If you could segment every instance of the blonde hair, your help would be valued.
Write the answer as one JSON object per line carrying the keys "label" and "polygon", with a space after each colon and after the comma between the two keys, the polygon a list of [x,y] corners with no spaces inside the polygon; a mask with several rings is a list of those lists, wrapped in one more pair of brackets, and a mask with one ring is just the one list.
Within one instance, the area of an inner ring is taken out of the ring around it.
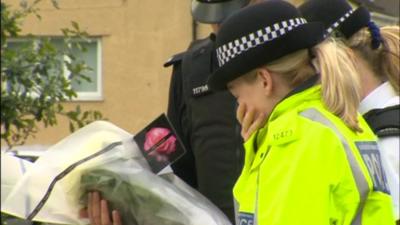
{"label": "blonde hair", "polygon": [[[360,100],[360,93],[359,76],[356,71],[352,62],[349,58],[351,50],[346,48],[344,44],[336,42],[331,39],[323,42],[312,49],[315,56],[315,68],[319,71],[321,78],[322,97],[325,105],[330,111],[342,119],[348,127],[355,131],[362,131],[358,123],[358,115],[357,111]],[[283,75],[291,87],[295,87],[315,74],[313,66],[307,50],[301,50],[276,60],[266,65],[267,70]]]}
{"label": "blonde hair", "polygon": [[364,28],[356,33],[351,38],[346,41],[347,45],[352,49],[370,65],[372,69],[374,74],[379,80],[384,81],[388,80],[391,85],[399,95],[400,89],[399,87],[400,83],[400,33],[399,26],[387,26],[381,28],[380,31],[383,41],[380,46],[380,47],[376,49],[372,49],[371,44],[371,35],[368,28]]}

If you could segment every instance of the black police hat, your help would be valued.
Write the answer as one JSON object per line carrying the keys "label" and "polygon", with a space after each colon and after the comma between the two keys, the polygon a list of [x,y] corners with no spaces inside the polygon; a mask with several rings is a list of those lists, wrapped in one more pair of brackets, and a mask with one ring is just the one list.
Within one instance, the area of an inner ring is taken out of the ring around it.
{"label": "black police hat", "polygon": [[308,0],[299,7],[299,9],[303,16],[309,21],[318,21],[324,23],[327,34],[330,34],[332,31],[337,30],[341,32],[346,38],[350,37],[362,28],[367,26],[370,20],[370,14],[366,8],[362,6],[355,10],[353,10],[350,4],[345,0]]}
{"label": "black police hat", "polygon": [[192,0],[192,15],[195,20],[202,23],[215,24],[220,23],[227,17],[234,12],[245,6],[249,3],[249,0]]}
{"label": "black police hat", "polygon": [[244,74],[256,68],[294,52],[302,49],[306,49],[314,46],[323,40],[324,28],[321,23],[308,23],[300,14],[296,7],[282,0],[271,0],[247,7],[235,13],[224,22],[222,24],[216,39],[216,51],[219,67],[212,75],[209,79],[208,83],[212,90],[226,89],[226,84]]}

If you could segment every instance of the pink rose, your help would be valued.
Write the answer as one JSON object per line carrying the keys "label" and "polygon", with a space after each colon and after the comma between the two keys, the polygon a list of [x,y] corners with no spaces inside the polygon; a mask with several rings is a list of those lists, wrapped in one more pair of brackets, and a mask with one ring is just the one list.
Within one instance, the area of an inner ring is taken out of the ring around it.
{"label": "pink rose", "polygon": [[[146,134],[144,146],[144,151],[148,151],[165,137],[172,132],[166,128],[162,128],[156,127],[151,129],[146,133]],[[157,150],[150,153],[149,154],[149,155],[153,155],[157,153],[160,154],[169,154],[173,153],[176,149],[176,136],[172,135],[160,145],[155,149]]]}

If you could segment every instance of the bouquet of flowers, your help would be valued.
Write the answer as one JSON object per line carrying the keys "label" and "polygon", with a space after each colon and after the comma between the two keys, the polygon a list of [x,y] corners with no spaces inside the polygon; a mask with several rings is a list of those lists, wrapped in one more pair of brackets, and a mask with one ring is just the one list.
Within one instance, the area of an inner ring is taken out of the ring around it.
{"label": "bouquet of flowers", "polygon": [[[64,224],[88,224],[87,220],[78,217],[78,211],[86,205],[88,191],[99,190],[103,198],[107,199],[112,209],[116,209],[120,212],[124,225],[231,225],[229,221],[220,210],[198,192],[187,185],[172,173],[168,164],[174,160],[170,156],[178,157],[183,153],[176,149],[179,143],[173,129],[146,129],[143,135],[132,135],[108,122],[97,121],[77,131],[50,148],[44,155],[40,157],[18,181],[4,201],[1,207],[2,212],[25,219],[42,222]],[[157,160],[157,154],[163,154],[161,160],[162,166],[158,165],[155,170],[149,160],[149,156]]]}

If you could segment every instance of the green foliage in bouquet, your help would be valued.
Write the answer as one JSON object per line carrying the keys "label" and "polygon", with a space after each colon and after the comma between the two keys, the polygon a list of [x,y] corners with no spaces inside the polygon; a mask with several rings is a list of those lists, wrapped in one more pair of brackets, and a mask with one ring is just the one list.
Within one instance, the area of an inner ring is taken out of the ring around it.
{"label": "green foliage in bouquet", "polygon": [[37,222],[32,222],[18,218],[8,214],[1,212],[1,225],[19,224],[20,225],[47,225]]}
{"label": "green foliage in bouquet", "polygon": [[119,211],[122,217],[122,224],[139,225],[184,225],[189,223],[185,220],[185,216],[177,209],[172,205],[151,192],[151,189],[145,188],[139,184],[129,183],[124,180],[117,174],[109,171],[99,169],[97,170],[93,170],[84,174],[81,179],[81,187],[83,195],[80,198],[83,205],[87,205],[87,193],[90,191],[99,191],[104,199],[108,200],[110,211],[115,209]]}
{"label": "green foliage in bouquet", "polygon": [[7,220],[13,217],[11,217],[11,216],[2,212],[1,211],[1,216],[0,221],[1,219],[1,225],[8,225],[8,224]]}

